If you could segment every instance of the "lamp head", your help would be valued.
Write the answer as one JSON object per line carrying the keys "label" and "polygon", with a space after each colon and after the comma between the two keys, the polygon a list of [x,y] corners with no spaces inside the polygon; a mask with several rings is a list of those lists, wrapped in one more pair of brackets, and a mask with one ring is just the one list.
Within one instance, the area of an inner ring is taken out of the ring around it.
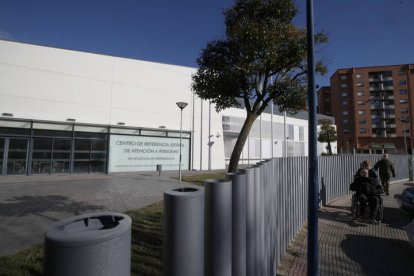
{"label": "lamp head", "polygon": [[176,103],[178,107],[182,110],[189,104],[185,102],[178,102]]}

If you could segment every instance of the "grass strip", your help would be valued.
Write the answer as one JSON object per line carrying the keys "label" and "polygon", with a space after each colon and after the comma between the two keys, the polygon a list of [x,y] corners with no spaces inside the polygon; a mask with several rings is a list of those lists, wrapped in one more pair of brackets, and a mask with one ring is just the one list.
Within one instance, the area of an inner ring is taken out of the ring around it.
{"label": "grass strip", "polygon": [[[132,218],[131,270],[131,275],[156,276],[163,275],[162,256],[162,246],[163,234],[162,230],[163,210],[163,203],[157,203],[146,207],[132,211],[125,212]],[[0,276],[38,276],[43,275],[43,245],[31,247],[9,256],[0,257]]]}

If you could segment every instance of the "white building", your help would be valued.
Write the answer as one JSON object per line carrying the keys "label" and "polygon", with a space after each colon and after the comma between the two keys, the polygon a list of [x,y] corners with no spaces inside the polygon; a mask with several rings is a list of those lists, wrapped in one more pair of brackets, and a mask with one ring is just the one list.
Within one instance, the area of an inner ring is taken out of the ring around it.
{"label": "white building", "polygon": [[[180,139],[180,111],[175,102],[185,102],[189,104],[182,112],[182,169],[224,169],[232,139],[237,129],[235,124],[223,133],[223,121],[229,118],[234,122],[243,117],[244,110],[230,109],[220,114],[215,111],[214,106],[194,96],[191,90],[191,75],[195,73],[195,68],[184,67],[81,52],[0,40],[0,175],[18,174],[142,171],[155,170],[157,164],[161,164],[164,170],[177,170],[179,165]],[[289,130],[288,155],[307,155],[307,120],[287,117],[286,122]],[[271,136],[262,128],[262,158],[270,158],[269,147],[265,141]],[[257,144],[257,121],[248,143],[250,148]],[[273,150],[274,156],[283,156],[280,143]],[[273,122],[280,123],[284,116],[273,116]],[[270,114],[264,114],[262,121],[269,122]],[[251,159],[257,159],[257,154],[250,149]],[[280,135],[273,139],[280,141]]]}

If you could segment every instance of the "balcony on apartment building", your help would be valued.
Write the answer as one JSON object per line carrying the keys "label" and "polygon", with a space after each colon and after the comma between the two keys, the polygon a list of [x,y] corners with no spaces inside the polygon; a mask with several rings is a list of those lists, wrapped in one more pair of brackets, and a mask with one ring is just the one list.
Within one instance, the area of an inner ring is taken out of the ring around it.
{"label": "balcony on apartment building", "polygon": [[394,89],[392,82],[391,80],[391,84],[389,83],[383,84],[385,83],[374,84],[370,84],[369,89],[371,91],[393,91]]}

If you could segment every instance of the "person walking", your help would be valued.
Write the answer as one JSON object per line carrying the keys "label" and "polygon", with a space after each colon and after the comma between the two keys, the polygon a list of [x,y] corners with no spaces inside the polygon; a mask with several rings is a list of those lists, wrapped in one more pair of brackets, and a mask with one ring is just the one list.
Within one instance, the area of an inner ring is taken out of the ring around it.
{"label": "person walking", "polygon": [[374,170],[379,170],[379,175],[381,183],[382,186],[387,196],[388,194],[389,196],[389,185],[391,177],[395,177],[395,172],[393,164],[389,159],[388,154],[383,154],[383,158],[377,162],[374,166]]}

